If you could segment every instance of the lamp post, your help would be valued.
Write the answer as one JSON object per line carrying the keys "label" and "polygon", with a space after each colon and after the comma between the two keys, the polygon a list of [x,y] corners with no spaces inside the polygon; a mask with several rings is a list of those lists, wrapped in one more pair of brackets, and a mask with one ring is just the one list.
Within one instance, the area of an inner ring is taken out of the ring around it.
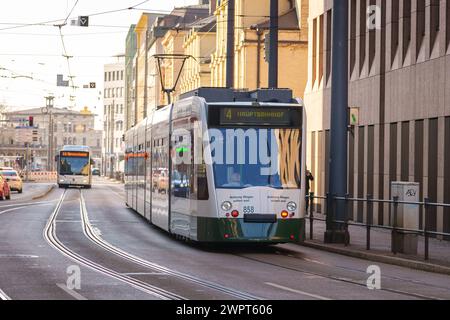
{"label": "lamp post", "polygon": [[42,108],[41,112],[48,115],[48,146],[47,155],[48,159],[47,168],[48,171],[53,171],[54,167],[54,162],[53,160],[54,154],[53,150],[54,146],[54,131],[53,120],[54,96],[47,96],[46,98],[45,96],[46,102],[46,107]]}

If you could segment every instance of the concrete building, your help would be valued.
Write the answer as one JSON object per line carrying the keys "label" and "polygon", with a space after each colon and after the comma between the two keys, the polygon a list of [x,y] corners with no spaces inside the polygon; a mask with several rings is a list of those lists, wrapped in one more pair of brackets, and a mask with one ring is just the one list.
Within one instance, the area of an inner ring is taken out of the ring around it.
{"label": "concrete building", "polygon": [[[266,51],[268,40],[270,8],[270,0],[257,1],[245,0],[235,0],[235,34],[234,87],[236,88],[252,90],[268,86],[268,65]],[[279,0],[279,78],[279,87],[292,88],[295,96],[303,97],[307,81],[308,49],[308,1],[302,0],[293,1],[285,0]],[[217,26],[216,49],[211,58],[211,68],[212,76],[211,87],[224,87],[226,83],[227,31],[227,20],[228,2],[219,0],[215,11]]]}
{"label": "concrete building", "polygon": [[117,63],[107,64],[104,67],[104,109],[103,144],[103,174],[107,176],[113,177],[118,173],[124,173],[124,146],[123,137],[125,130],[125,57],[121,54],[117,59]]}
{"label": "concrete building", "polygon": [[[349,13],[349,106],[359,108],[359,122],[349,134],[348,191],[350,195],[362,198],[372,194],[375,199],[390,199],[390,182],[395,181],[412,181],[420,183],[420,199],[428,198],[433,202],[450,202],[450,149],[450,0],[436,0],[400,1],[396,0],[350,0]],[[308,83],[305,94],[308,117],[308,165],[316,179],[311,191],[323,196],[327,191],[328,175],[331,84],[331,43],[332,0],[310,1]],[[429,229],[450,232],[450,209],[430,209]],[[374,204],[374,224],[388,225],[390,220],[390,206]],[[355,221],[367,221],[367,209],[361,202],[350,207],[349,214]],[[379,12],[379,17],[373,28],[368,28],[368,5],[375,5],[369,12]],[[424,215],[421,211],[420,228],[424,223]],[[316,209],[322,210],[320,202]]]}
{"label": "concrete building", "polygon": [[[20,157],[22,166],[26,164],[23,161],[27,156],[30,161],[30,168],[38,170],[55,170],[54,156],[56,155],[56,151],[65,145],[87,145],[91,148],[96,165],[100,166],[101,162],[102,136],[102,131],[94,129],[95,115],[86,107],[81,111],[76,111],[65,108],[50,108],[49,113],[44,113],[44,108],[36,108],[18,111],[9,111],[4,114],[7,121],[2,124],[0,139],[0,158],[5,157]],[[30,129],[23,128],[29,116],[33,116],[34,128]],[[49,150],[49,141],[51,134],[53,137],[53,150]],[[53,133],[51,133],[50,122],[50,112],[53,124]],[[25,142],[29,143],[29,147],[25,147]]]}

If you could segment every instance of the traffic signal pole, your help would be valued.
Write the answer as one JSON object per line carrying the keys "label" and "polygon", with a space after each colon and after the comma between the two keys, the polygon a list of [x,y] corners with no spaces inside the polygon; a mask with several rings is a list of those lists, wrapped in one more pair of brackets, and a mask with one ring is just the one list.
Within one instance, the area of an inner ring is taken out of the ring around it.
{"label": "traffic signal pole", "polygon": [[330,148],[330,174],[328,192],[328,202],[326,230],[324,238],[326,243],[348,243],[349,239],[349,235],[345,224],[333,222],[336,221],[346,221],[346,203],[343,201],[336,201],[333,197],[345,197],[347,193],[347,156],[348,144],[347,140],[348,116],[348,8],[348,0],[334,0],[333,7],[333,34],[332,57],[332,82],[331,105],[331,120],[330,135],[331,139]]}

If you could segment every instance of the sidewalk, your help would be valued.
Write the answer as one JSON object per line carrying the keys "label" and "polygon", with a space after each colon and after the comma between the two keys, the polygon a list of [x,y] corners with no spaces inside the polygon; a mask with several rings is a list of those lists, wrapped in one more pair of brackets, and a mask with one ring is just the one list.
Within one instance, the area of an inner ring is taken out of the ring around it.
{"label": "sidewalk", "polygon": [[[419,235],[418,244],[418,255],[393,254],[391,251],[391,231],[382,229],[371,228],[371,235],[370,240],[371,246],[370,250],[366,250],[366,227],[356,226],[349,226],[350,240],[350,244],[346,246],[342,244],[324,244],[324,233],[326,229],[325,222],[315,220],[313,226],[313,240],[310,240],[310,228],[309,217],[306,217],[306,240],[304,244],[306,246],[359,258],[398,265],[404,266],[421,270],[450,274],[450,241],[429,238],[429,260],[424,260],[424,237]],[[325,215],[315,214],[315,218],[325,219]]]}

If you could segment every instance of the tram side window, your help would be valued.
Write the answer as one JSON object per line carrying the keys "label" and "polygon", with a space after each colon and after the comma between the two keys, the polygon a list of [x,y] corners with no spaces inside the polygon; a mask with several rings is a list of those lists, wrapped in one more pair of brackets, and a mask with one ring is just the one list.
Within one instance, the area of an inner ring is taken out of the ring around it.
{"label": "tram side window", "polygon": [[[203,151],[196,156],[196,143],[195,145],[197,135],[201,136],[201,132],[195,132],[195,125],[187,130],[180,130],[173,138],[175,156],[172,160],[172,193],[174,197],[203,200],[208,200],[209,196],[207,184],[206,166],[203,161]],[[188,122],[192,125],[192,121]],[[200,159],[194,160],[196,157]]]}

